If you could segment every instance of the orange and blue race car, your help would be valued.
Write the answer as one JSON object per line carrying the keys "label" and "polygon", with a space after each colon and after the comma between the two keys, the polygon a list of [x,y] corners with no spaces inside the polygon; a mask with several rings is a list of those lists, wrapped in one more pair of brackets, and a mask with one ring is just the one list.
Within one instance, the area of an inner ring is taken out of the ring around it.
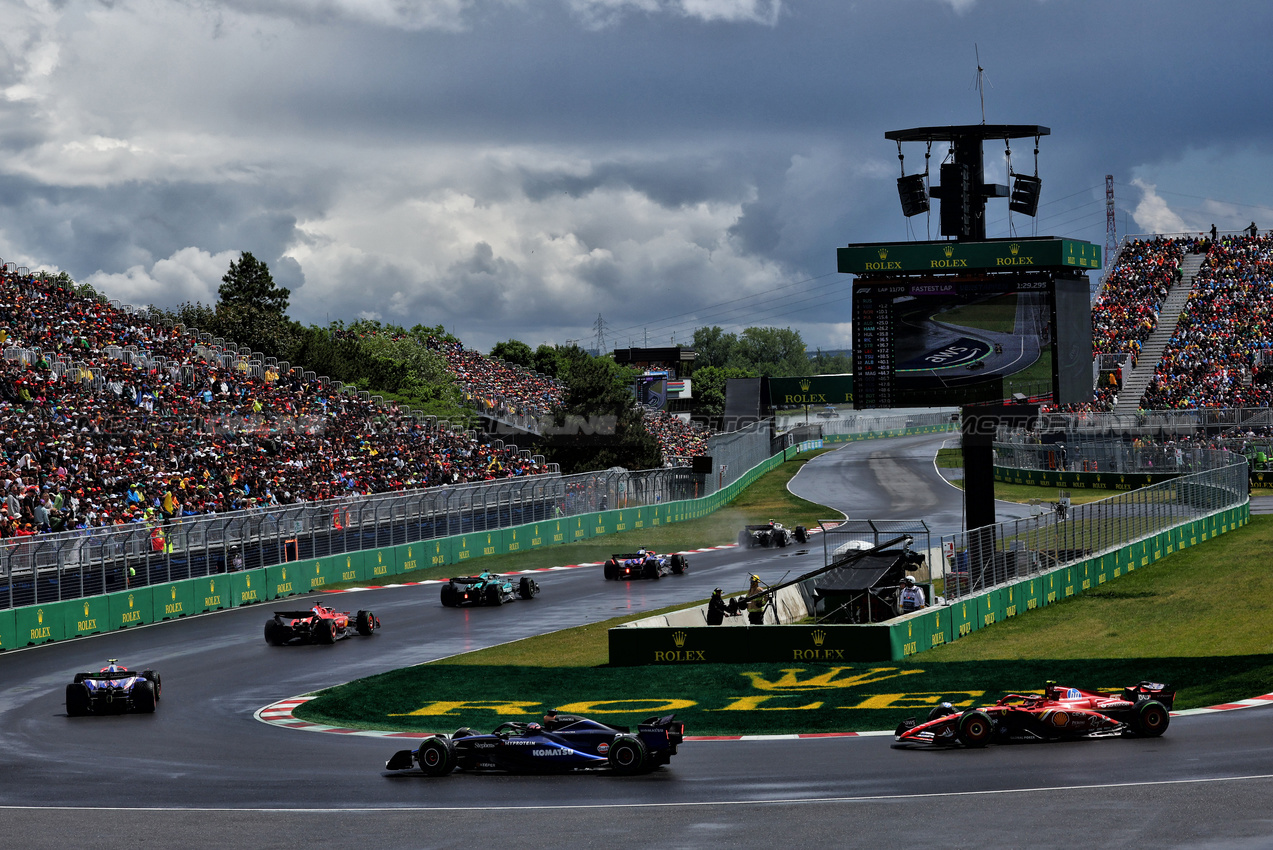
{"label": "orange and blue race car", "polygon": [[107,666],[96,673],[88,672],[76,674],[72,683],[66,686],[66,714],[71,717],[92,714],[118,714],[127,712],[154,713],[161,694],[161,677],[154,670],[131,671],[117,663],[117,659],[110,659]]}
{"label": "orange and blue race car", "polygon": [[315,605],[310,610],[296,611],[275,611],[272,618],[264,624],[264,638],[270,646],[279,646],[291,643],[309,643],[330,644],[353,635],[368,636],[381,627],[380,620],[370,611],[361,610],[354,614],[347,612],[339,612],[330,607]]}
{"label": "orange and blue race car", "polygon": [[657,579],[667,575],[681,575],[688,571],[688,561],[683,554],[661,555],[645,548],[633,553],[615,554],[603,564],[603,575],[606,580]]}
{"label": "orange and blue race car", "polygon": [[1099,692],[1047,683],[1042,694],[1009,694],[990,706],[960,711],[946,701],[935,707],[923,723],[910,717],[897,727],[894,746],[916,745],[982,747],[992,742],[998,743],[1126,736],[1159,737],[1168,729],[1175,692],[1169,685],[1143,681],[1118,693]]}

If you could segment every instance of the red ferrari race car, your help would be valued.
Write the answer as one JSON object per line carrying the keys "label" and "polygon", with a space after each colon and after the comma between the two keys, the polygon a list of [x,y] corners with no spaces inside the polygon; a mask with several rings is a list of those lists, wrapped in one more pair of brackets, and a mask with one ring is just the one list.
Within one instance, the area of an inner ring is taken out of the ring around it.
{"label": "red ferrari race car", "polygon": [[1048,682],[1043,694],[1009,694],[990,706],[960,711],[946,702],[934,708],[924,723],[910,717],[897,728],[895,746],[916,745],[982,747],[991,742],[1008,742],[1124,736],[1158,737],[1168,728],[1175,692],[1169,685],[1147,682],[1124,688],[1121,693],[1105,693],[1061,686]]}
{"label": "red ferrari race car", "polygon": [[372,612],[360,610],[355,614],[340,612],[326,606],[316,605],[306,611],[276,611],[271,619],[266,622],[264,629],[265,641],[273,647],[295,642],[328,644],[353,635],[369,636],[380,627],[380,621]]}

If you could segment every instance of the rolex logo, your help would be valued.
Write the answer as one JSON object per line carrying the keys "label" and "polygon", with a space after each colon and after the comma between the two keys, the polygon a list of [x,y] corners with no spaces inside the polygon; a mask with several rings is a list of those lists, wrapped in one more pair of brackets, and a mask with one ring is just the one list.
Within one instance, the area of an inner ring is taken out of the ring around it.
{"label": "rolex logo", "polygon": [[684,631],[679,630],[674,632],[672,636],[676,647],[680,648],[684,646],[686,641],[687,636]]}
{"label": "rolex logo", "polygon": [[808,392],[811,386],[811,382],[806,379],[802,379],[799,383],[802,392]]}
{"label": "rolex logo", "polygon": [[1020,249],[1020,245],[1016,243],[1009,244],[1010,253],[1014,256],[1016,256]]}
{"label": "rolex logo", "polygon": [[888,248],[879,248],[878,251],[878,255],[881,260],[887,259],[888,253]]}
{"label": "rolex logo", "polygon": [[88,602],[85,602],[83,607],[84,609],[84,614],[85,618],[89,617],[90,610],[90,606]]}
{"label": "rolex logo", "polygon": [[209,585],[209,592],[210,594],[215,592],[215,582],[210,580]]}
{"label": "rolex logo", "polygon": [[943,251],[946,257],[949,258],[953,255],[954,248],[953,245],[947,245],[943,247]]}
{"label": "rolex logo", "polygon": [[129,593],[128,600],[128,605],[131,610],[134,606],[134,595]]}
{"label": "rolex logo", "polygon": [[823,645],[826,635],[824,630],[819,629],[812,632],[811,636],[814,644],[819,647]]}
{"label": "rolex logo", "polygon": [[321,570],[321,568],[320,564],[316,562],[315,571],[316,575],[320,574]]}
{"label": "rolex logo", "polygon": [[171,598],[175,601],[176,596],[175,585],[171,588]]}
{"label": "rolex logo", "polygon": [[42,625],[43,619],[43,610],[38,608],[37,613],[37,622]]}
{"label": "rolex logo", "polygon": [[282,581],[286,581],[287,577],[286,568],[284,567],[281,572],[282,572]]}
{"label": "rolex logo", "polygon": [[251,583],[250,578],[250,574],[246,574],[248,575],[245,575],[246,583],[246,587],[250,588]]}

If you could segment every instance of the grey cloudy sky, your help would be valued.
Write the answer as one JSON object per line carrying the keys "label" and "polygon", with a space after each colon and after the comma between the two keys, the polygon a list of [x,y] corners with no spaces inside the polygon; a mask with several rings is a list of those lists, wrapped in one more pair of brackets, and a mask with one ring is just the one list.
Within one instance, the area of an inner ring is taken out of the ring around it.
{"label": "grey cloudy sky", "polygon": [[[989,236],[1048,234],[1105,242],[1104,175],[1115,175],[1120,233],[1273,226],[1272,3],[1161,0],[213,0],[0,0],[0,258],[33,268],[64,269],[121,302],[171,307],[187,299],[213,303],[220,276],[241,250],[252,251],[292,291],[291,316],[307,323],[367,317],[409,326],[443,324],[476,348],[513,336],[532,344],[590,338],[600,313],[611,346],[688,340],[695,325],[790,325],[813,347],[849,346],[848,277],[835,273],[835,248],[848,242],[929,238],[924,218],[902,219],[894,186],[899,166],[886,129],[979,122],[974,44],[986,69],[986,121],[1049,126],[1039,159],[1044,198],[1037,223],[991,205]],[[1017,170],[1033,171],[1032,141],[1019,140],[1012,156]],[[1003,178],[1002,149],[987,145],[988,172]],[[907,173],[923,168],[922,148],[907,146]]]}

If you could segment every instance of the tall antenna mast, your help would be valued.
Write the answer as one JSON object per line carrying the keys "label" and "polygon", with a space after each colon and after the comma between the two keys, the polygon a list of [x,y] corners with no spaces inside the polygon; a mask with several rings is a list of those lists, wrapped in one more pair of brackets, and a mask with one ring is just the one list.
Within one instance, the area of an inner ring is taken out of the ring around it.
{"label": "tall antenna mast", "polygon": [[984,99],[984,87],[983,83],[984,69],[980,64],[979,53],[979,48],[975,42],[974,46],[977,62],[976,80],[975,84],[979,94],[982,120],[983,126],[986,122]]}

